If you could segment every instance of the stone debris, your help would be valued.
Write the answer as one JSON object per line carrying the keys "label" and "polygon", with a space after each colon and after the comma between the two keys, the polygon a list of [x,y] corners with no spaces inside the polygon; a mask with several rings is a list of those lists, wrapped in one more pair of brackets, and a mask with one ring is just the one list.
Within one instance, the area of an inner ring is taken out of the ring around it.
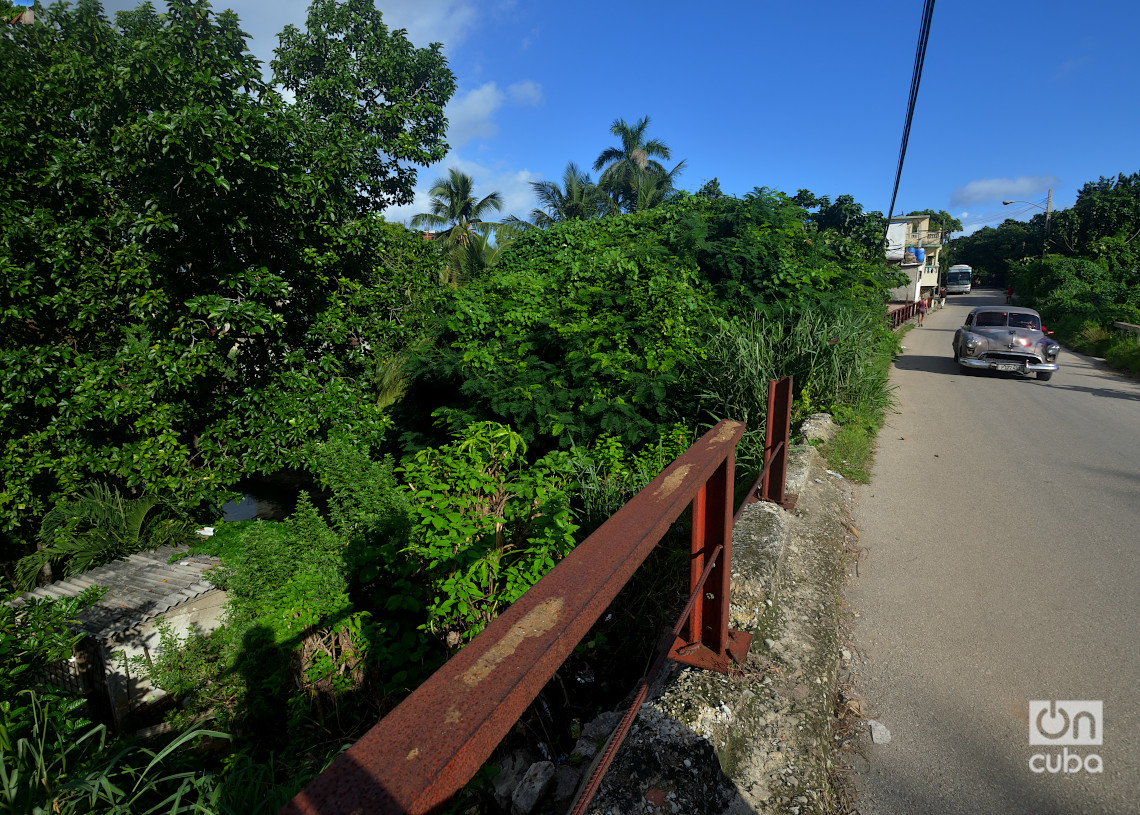
{"label": "stone debris", "polygon": [[868,720],[867,723],[869,727],[872,741],[877,744],[888,744],[891,740],[891,734],[888,728],[877,720]]}
{"label": "stone debris", "polygon": [[499,806],[506,810],[510,808],[515,790],[531,766],[532,761],[529,756],[521,751],[509,755],[503,760],[499,762],[499,771],[493,780],[494,797]]}
{"label": "stone debris", "polygon": [[543,761],[531,765],[522,779],[513,791],[511,811],[512,815],[530,815],[537,803],[553,785],[556,773],[555,765],[549,761]]}

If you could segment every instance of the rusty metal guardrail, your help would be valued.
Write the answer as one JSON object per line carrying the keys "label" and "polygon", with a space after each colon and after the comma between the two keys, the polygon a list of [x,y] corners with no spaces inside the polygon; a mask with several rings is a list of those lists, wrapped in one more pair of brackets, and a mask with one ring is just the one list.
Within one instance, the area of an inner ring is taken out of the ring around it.
{"label": "rusty metal guardrail", "polygon": [[[917,315],[918,300],[889,310],[888,315],[888,321],[892,330],[896,330],[902,325]],[[921,298],[927,302],[928,310],[932,304],[932,298]]]}
{"label": "rusty metal guardrail", "polygon": [[[673,633],[673,643],[641,685],[637,699],[642,699],[665,658],[726,672],[732,661],[743,662],[752,636],[728,629],[728,616],[735,448],[745,430],[744,424],[726,419],[715,426],[460,651],[279,811],[279,815],[426,815],[439,812],[474,775],[679,516],[692,505],[690,600]],[[774,383],[770,383],[764,478],[780,486],[772,491],[783,497],[792,380],[787,377],[773,408]],[[641,704],[637,701],[607,748],[608,759],[593,775],[577,804],[584,808]]]}

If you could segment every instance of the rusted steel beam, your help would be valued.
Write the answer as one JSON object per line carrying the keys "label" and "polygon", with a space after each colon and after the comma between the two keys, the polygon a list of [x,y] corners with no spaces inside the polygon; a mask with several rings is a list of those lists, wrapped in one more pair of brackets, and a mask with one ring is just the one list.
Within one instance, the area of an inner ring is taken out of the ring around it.
{"label": "rusted steel beam", "polygon": [[745,429],[741,422],[721,421],[494,621],[465,647],[280,810],[281,815],[415,815],[440,812],[451,797],[471,778],[678,517],[735,448]]}
{"label": "rusted steel beam", "polygon": [[767,420],[765,434],[765,448],[766,458],[770,457],[771,466],[762,478],[759,496],[761,500],[775,503],[790,511],[794,509],[796,496],[785,496],[785,488],[790,438],[790,421],[793,390],[793,380],[790,375],[777,380],[770,380],[767,409]]}
{"label": "rusted steel beam", "polygon": [[777,449],[767,452],[765,463],[752,486],[745,495],[733,516],[732,521],[734,527],[745,506],[760,501],[759,493],[763,480],[770,469],[774,461],[773,454],[779,450],[780,445],[777,445]]}
{"label": "rusted steel beam", "polygon": [[708,563],[712,563],[713,552],[723,549],[723,553],[713,564],[705,587],[690,611],[686,635],[675,639],[669,655],[675,661],[721,672],[727,672],[732,662],[743,663],[752,637],[744,632],[728,630],[730,585],[734,456],[733,449],[693,499],[692,512],[690,574],[690,593],[697,591]]}

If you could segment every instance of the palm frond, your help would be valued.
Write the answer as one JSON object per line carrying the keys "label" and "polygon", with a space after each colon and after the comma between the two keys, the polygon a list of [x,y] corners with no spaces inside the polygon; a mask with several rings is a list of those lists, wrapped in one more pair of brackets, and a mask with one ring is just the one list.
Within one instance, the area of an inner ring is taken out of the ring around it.
{"label": "palm frond", "polygon": [[177,505],[151,494],[132,499],[123,497],[117,489],[98,482],[89,485],[84,492],[58,501],[42,520],[37,536],[38,550],[17,562],[17,579],[22,586],[31,588],[44,565],[50,563],[61,567],[64,575],[71,576],[128,555],[165,544],[181,542],[189,536],[192,526],[191,520]]}

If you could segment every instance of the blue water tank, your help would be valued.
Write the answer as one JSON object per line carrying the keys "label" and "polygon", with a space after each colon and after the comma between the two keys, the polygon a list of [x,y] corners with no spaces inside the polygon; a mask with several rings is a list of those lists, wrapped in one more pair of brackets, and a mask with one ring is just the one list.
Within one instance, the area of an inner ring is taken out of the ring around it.
{"label": "blue water tank", "polygon": [[925,253],[923,248],[916,247],[913,250],[916,260],[921,263],[924,262],[925,257]]}

